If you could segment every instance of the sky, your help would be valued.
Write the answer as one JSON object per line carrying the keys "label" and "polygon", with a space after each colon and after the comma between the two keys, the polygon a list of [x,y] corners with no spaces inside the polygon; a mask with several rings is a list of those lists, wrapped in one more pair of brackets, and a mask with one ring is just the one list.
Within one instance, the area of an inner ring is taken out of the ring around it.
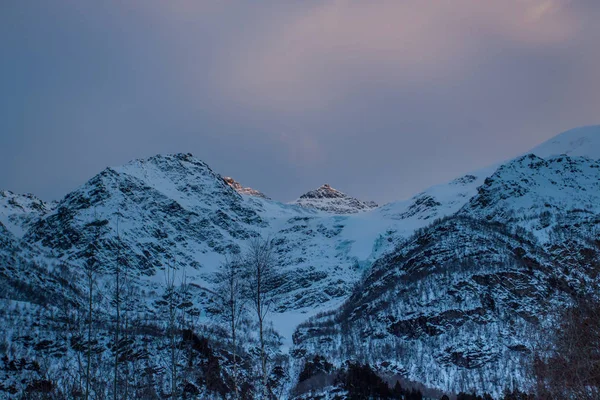
{"label": "sky", "polygon": [[32,193],[46,200],[58,200],[103,169],[161,153],[191,152],[222,175],[231,177],[280,201],[291,201],[326,182],[358,198],[386,202],[407,198],[430,186],[517,155],[569,128],[600,123],[600,0],[393,0],[345,1],[155,0],[83,2],[79,0],[0,1],[0,189]]}

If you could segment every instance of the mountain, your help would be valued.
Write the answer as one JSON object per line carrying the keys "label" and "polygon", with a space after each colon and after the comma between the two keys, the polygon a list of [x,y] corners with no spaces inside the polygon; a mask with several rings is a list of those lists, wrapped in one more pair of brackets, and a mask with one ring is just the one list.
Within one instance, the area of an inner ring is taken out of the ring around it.
{"label": "mountain", "polygon": [[[369,362],[381,375],[396,375],[447,391],[478,389],[498,394],[507,384],[526,385],[528,379],[524,366],[551,321],[551,310],[567,305],[572,294],[598,285],[600,254],[596,240],[600,222],[600,127],[587,127],[568,131],[512,160],[488,167],[425,190],[409,199],[383,205],[360,201],[325,185],[304,195],[291,205],[278,202],[217,173],[191,154],[160,155],[105,169],[52,206],[32,196],[0,192],[0,288],[5,306],[0,316],[16,359],[0,360],[0,391],[23,391],[29,385],[34,361],[63,357],[49,371],[58,375],[60,368],[75,368],[82,337],[73,321],[85,317],[90,261],[96,262],[97,305],[99,353],[110,357],[114,282],[115,272],[124,267],[135,304],[128,312],[136,315],[136,332],[129,345],[136,364],[161,369],[166,349],[164,302],[165,278],[174,269],[176,283],[189,289],[187,306],[202,311],[195,324],[211,345],[194,345],[206,353],[210,347],[227,375],[231,357],[220,343],[228,342],[213,319],[208,319],[218,266],[230,255],[243,251],[254,237],[270,238],[281,275],[270,317],[282,350],[275,358],[290,354],[288,389],[307,359],[319,354],[338,366],[350,360]],[[248,361],[255,338],[246,331]],[[14,365],[23,358],[23,367],[17,375]]]}
{"label": "mountain", "polygon": [[[335,363],[358,359],[371,364],[382,374],[394,374],[448,391],[475,390],[500,395],[507,377],[519,377],[521,387],[529,385],[527,365],[535,349],[543,346],[547,337],[542,333],[553,324],[551,310],[567,306],[573,293],[587,293],[597,287],[600,270],[600,243],[596,240],[600,226],[600,166],[596,157],[600,136],[599,129],[583,129],[570,131],[535,149],[546,158],[529,153],[501,165],[489,176],[478,174],[430,189],[410,200],[408,206],[398,203],[382,207],[388,215],[407,220],[440,217],[449,210],[455,211],[425,227],[417,227],[414,234],[377,260],[358,283],[348,300],[338,309],[312,318],[300,325],[294,336],[293,354],[308,360],[315,354],[324,355]],[[565,144],[564,152],[557,143]],[[477,187],[470,185],[479,180]]]}
{"label": "mountain", "polygon": [[103,268],[110,272],[116,263],[115,248],[119,248],[129,265],[136,269],[150,290],[156,290],[167,265],[175,266],[182,274],[185,269],[189,280],[202,287],[210,287],[214,273],[226,255],[243,251],[249,239],[260,236],[270,237],[275,245],[281,268],[288,278],[279,289],[278,311],[315,311],[313,307],[323,307],[346,296],[360,273],[357,268],[359,260],[351,254],[352,244],[342,235],[346,225],[345,218],[318,214],[311,210],[279,203],[263,198],[240,195],[206,164],[189,154],[175,154],[134,161],[123,166],[107,168],[61,200],[53,211],[38,219],[24,236],[25,240],[51,252],[59,260],[83,267],[86,261],[89,245],[94,244]]}
{"label": "mountain", "polygon": [[[486,391],[498,396],[512,377],[521,388],[529,385],[527,363],[531,354],[548,339],[541,333],[553,324],[549,313],[568,304],[571,293],[584,291],[597,285],[600,261],[600,248],[587,242],[586,237],[567,229],[556,230],[546,245],[541,245],[530,232],[517,230],[505,225],[462,216],[453,216],[437,221],[416,233],[401,246],[377,261],[354,289],[349,299],[339,309],[312,318],[300,325],[295,333],[292,353],[301,359],[310,359],[316,354],[323,355],[336,365],[352,359],[368,363],[384,375],[396,375],[447,391]],[[600,227],[600,219],[596,219],[593,229]]]}
{"label": "mountain", "polygon": [[[130,256],[133,264],[142,272],[152,275],[167,262],[175,262],[182,265],[200,266],[203,254],[223,254],[234,246],[236,240],[245,240],[257,235],[256,229],[266,224],[253,208],[248,205],[237,192],[230,187],[204,163],[186,153],[170,156],[158,156],[143,160],[137,160],[123,166],[106,169],[59,202],[55,211],[38,220],[25,235],[26,240],[54,250],[59,258],[71,262],[80,262],[86,247],[96,234],[108,241],[117,237],[117,228],[125,247],[124,252]],[[112,249],[101,247],[101,258],[106,263],[110,263]],[[99,228],[89,225],[94,220],[101,220],[103,224]]]}
{"label": "mountain", "polygon": [[241,184],[230,177],[223,177],[223,180],[231,187],[239,193],[243,195],[253,196],[262,198],[267,199],[271,199],[260,191],[247,187],[243,187]]}
{"label": "mountain", "polygon": [[352,214],[370,210],[378,207],[377,203],[370,201],[362,201],[347,195],[333,188],[329,184],[325,184],[316,189],[303,194],[299,199],[292,203],[307,208],[311,208],[335,214]]}

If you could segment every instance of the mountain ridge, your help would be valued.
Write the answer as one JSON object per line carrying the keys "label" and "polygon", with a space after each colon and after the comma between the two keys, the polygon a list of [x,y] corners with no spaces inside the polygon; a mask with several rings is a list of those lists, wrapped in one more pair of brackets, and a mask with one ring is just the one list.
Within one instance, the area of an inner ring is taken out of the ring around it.
{"label": "mountain ridge", "polygon": [[[596,267],[600,254],[591,240],[600,230],[600,163],[595,156],[600,148],[600,130],[595,127],[569,131],[539,146],[538,150],[502,163],[427,189],[409,199],[374,208],[326,185],[302,196],[313,205],[287,204],[242,192],[190,153],[158,155],[103,170],[57,203],[49,205],[32,196],[22,196],[7,192],[0,193],[0,283],[11,302],[29,302],[35,310],[45,301],[58,308],[65,301],[77,308],[86,282],[82,274],[93,247],[103,279],[109,279],[119,262],[125,262],[136,279],[141,310],[149,315],[158,315],[156,304],[167,267],[176,269],[177,279],[186,279],[194,288],[194,306],[208,310],[216,270],[226,255],[242,252],[250,239],[260,237],[272,240],[280,272],[285,277],[275,292],[275,306],[270,321],[281,336],[282,347],[289,350],[300,366],[309,355],[321,354],[340,366],[351,358],[370,362],[381,373],[396,373],[444,390],[478,389],[499,393],[503,388],[493,385],[504,375],[526,385],[525,371],[517,364],[527,359],[535,342],[517,332],[538,332],[545,326],[549,305],[565,306],[571,293],[597,283]],[[323,200],[342,200],[341,209],[323,209]],[[391,346],[406,357],[395,359],[385,351]],[[368,343],[369,354],[360,351],[359,343]],[[15,327],[28,323],[15,316]],[[46,300],[36,297],[35,293],[49,293]],[[23,354],[35,354],[16,338],[24,347]],[[485,375],[487,385],[476,380]]]}

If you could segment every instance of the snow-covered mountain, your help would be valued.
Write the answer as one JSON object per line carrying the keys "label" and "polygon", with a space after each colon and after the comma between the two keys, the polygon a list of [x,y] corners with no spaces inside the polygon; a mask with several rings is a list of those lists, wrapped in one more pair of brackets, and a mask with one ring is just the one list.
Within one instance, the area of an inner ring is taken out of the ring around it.
{"label": "snow-covered mountain", "polygon": [[314,312],[347,296],[360,274],[360,260],[353,252],[353,243],[344,236],[347,218],[280,203],[257,197],[240,195],[206,164],[188,154],[175,154],[134,161],[123,166],[106,169],[59,202],[55,210],[38,219],[24,236],[27,241],[53,253],[57,259],[73,265],[84,266],[89,245],[96,242],[98,257],[107,271],[116,263],[115,249],[117,241],[129,264],[145,277],[149,290],[162,283],[165,264],[174,265],[181,271],[186,268],[189,281],[203,287],[210,287],[214,273],[227,254],[242,252],[250,238],[259,236],[270,237],[275,244],[281,270],[288,277],[279,289],[278,312],[293,311]]}
{"label": "snow-covered mountain", "polygon": [[370,210],[378,207],[377,203],[370,201],[362,201],[352,197],[333,188],[329,184],[325,184],[320,187],[304,194],[298,199],[292,203],[307,208],[311,208],[335,214],[352,214]]}
{"label": "snow-covered mountain", "polygon": [[[459,180],[430,189],[407,202],[387,205],[381,208],[391,217],[403,219],[417,227],[414,234],[377,260],[358,284],[347,302],[337,310],[313,318],[301,325],[295,335],[294,353],[308,358],[313,354],[326,354],[335,360],[358,359],[376,366],[383,373],[394,373],[446,390],[468,390],[487,391],[499,396],[507,377],[519,381],[521,386],[528,384],[527,359],[546,337],[540,332],[549,324],[548,311],[567,304],[572,293],[584,293],[599,284],[600,247],[597,241],[600,224],[600,166],[597,159],[600,131],[597,127],[569,131],[534,149],[545,158],[532,154],[521,156],[483,174],[471,174]],[[446,216],[425,227],[418,227],[419,218],[430,219]]]}
{"label": "snow-covered mountain", "polygon": [[594,243],[600,229],[600,172],[598,161],[600,154],[600,127],[586,127],[566,132],[513,160],[468,174],[451,182],[433,187],[408,200],[385,205],[367,215],[372,222],[376,215],[382,221],[399,220],[395,236],[400,239],[393,249],[376,260],[342,307],[309,320],[301,325],[295,335],[293,353],[304,359],[320,353],[335,362],[353,359],[371,363],[383,374],[396,374],[450,391],[470,390],[487,391],[498,395],[508,383],[507,377],[522,386],[528,385],[527,361],[533,350],[543,343],[548,311],[564,306],[573,292],[584,292],[597,285],[600,250]]}
{"label": "snow-covered mountain", "polygon": [[[281,275],[272,321],[301,366],[304,358],[318,353],[339,364],[351,358],[370,362],[383,372],[394,373],[446,390],[480,389],[498,393],[510,377],[517,383],[526,381],[522,367],[550,307],[567,302],[570,292],[596,283],[593,271],[599,252],[587,239],[597,236],[600,220],[600,126],[570,130],[515,159],[483,169],[429,189],[409,199],[380,206],[353,198],[326,185],[307,193],[291,205],[278,202],[217,173],[191,154],[160,155],[105,169],[52,207],[33,196],[0,191],[0,288],[10,302],[29,302],[37,310],[44,301],[54,314],[66,303],[77,305],[85,291],[83,273],[92,248],[101,274],[109,276],[118,264],[126,264],[138,282],[140,314],[155,316],[167,266],[172,267],[194,287],[194,304],[204,310],[214,283],[214,273],[227,254],[242,252],[251,238],[260,237],[272,239]],[[36,340],[43,341],[53,328],[37,329]],[[29,357],[37,355],[29,346],[21,351]],[[43,302],[30,293],[49,293]],[[13,318],[11,327],[30,324]]]}

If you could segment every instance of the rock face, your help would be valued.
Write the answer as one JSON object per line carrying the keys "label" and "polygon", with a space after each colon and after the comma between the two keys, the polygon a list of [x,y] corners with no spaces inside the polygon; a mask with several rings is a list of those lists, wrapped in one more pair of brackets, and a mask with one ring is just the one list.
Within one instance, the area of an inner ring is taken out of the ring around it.
{"label": "rock face", "polygon": [[[379,206],[346,195],[326,185],[304,195],[293,204],[282,204],[215,173],[208,165],[189,154],[160,155],[104,170],[52,207],[32,196],[0,191],[0,302],[0,322],[17,352],[25,359],[21,376],[0,360],[0,389],[18,390],[34,359],[70,354],[57,344],[68,314],[85,312],[86,268],[91,258],[97,261],[98,284],[111,294],[111,278],[117,266],[125,266],[136,282],[137,313],[149,321],[158,317],[166,267],[171,267],[193,287],[193,305],[205,311],[217,268],[226,255],[243,250],[250,239],[261,236],[273,240],[281,281],[277,289],[272,321],[293,354],[300,358],[319,353],[335,364],[354,359],[369,362],[382,372],[396,373],[443,390],[478,390],[499,393],[509,381],[527,384],[524,365],[549,321],[548,310],[567,304],[572,293],[598,285],[600,258],[597,239],[600,226],[600,129],[591,127],[565,132],[530,153],[503,164],[486,168],[431,188],[410,199]],[[111,322],[110,296],[99,300],[98,315]],[[160,352],[166,346],[156,337],[143,345]],[[36,315],[50,314],[47,326],[36,325]]]}
{"label": "rock face", "polygon": [[362,201],[347,195],[333,188],[329,184],[325,184],[317,189],[306,193],[293,203],[305,207],[323,211],[334,214],[352,214],[370,210],[378,207],[377,203],[370,201]]}
{"label": "rock face", "polygon": [[241,184],[230,177],[223,177],[223,180],[230,186],[239,193],[243,195],[253,196],[266,199],[270,199],[266,195],[259,191],[248,187],[243,187]]}
{"label": "rock face", "polygon": [[31,194],[20,195],[7,190],[0,191],[0,222],[12,233],[17,236],[22,236],[32,223],[51,210],[52,206],[44,202]]}
{"label": "rock face", "polygon": [[79,296],[77,288],[77,281],[82,278],[78,276],[72,280],[66,279],[68,273],[60,268],[48,268],[48,260],[52,256],[21,240],[10,232],[0,222],[0,293],[2,293],[2,299],[9,299],[42,307],[48,305],[52,307],[63,303],[74,305]]}

